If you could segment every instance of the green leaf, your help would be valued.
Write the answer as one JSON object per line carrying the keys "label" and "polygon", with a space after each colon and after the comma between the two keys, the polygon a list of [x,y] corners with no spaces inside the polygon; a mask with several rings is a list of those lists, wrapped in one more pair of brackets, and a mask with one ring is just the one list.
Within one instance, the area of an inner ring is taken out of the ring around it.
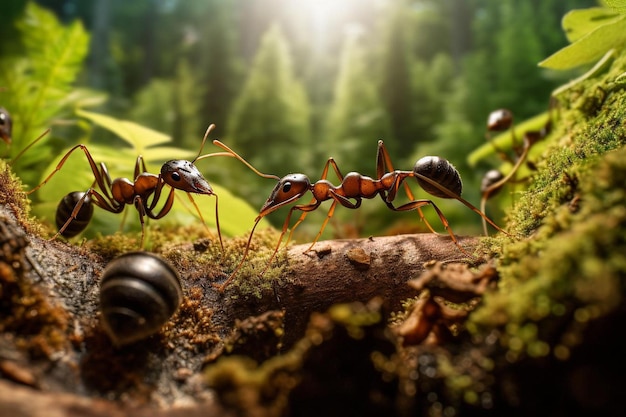
{"label": "green leaf", "polygon": [[[8,157],[12,158],[48,128],[59,115],[71,105],[69,101],[74,82],[82,68],[88,49],[89,37],[79,20],[64,26],[60,23],[53,13],[39,6],[34,2],[28,2],[23,15],[16,23],[20,36],[20,41],[25,46],[18,56],[0,56],[0,86],[6,87],[6,91],[2,94],[2,105],[9,110],[13,118],[13,143]],[[22,179],[24,183],[31,184],[35,181],[39,166],[47,164],[53,156],[48,143],[51,133],[32,147],[12,168]]]}
{"label": "green leaf", "polygon": [[603,3],[608,7],[622,14],[626,14],[626,0],[603,0]]}
{"label": "green leaf", "polygon": [[569,69],[598,60],[609,50],[613,48],[620,50],[626,45],[626,14],[610,23],[601,26],[584,36],[572,44],[560,50],[543,61],[539,63],[539,66],[553,69]]}
{"label": "green leaf", "polygon": [[[513,146],[511,131],[509,130],[496,136],[469,154],[467,158],[468,164],[473,167],[477,165],[479,161],[483,160],[492,156],[496,153],[495,145],[498,149],[505,150],[511,150]],[[514,126],[514,134],[517,139],[519,144],[525,132],[542,130],[548,120],[549,114],[548,112],[544,112],[520,123]]]}
{"label": "green leaf", "polygon": [[570,43],[575,42],[589,33],[601,26],[614,21],[620,18],[620,15],[605,8],[599,7],[592,8],[573,10],[569,12],[563,17],[562,24],[563,29]]}
{"label": "green leaf", "polygon": [[146,148],[170,142],[171,137],[167,135],[136,123],[129,121],[116,119],[116,118],[102,114],[90,112],[79,109],[76,112],[78,116],[84,117],[97,125],[106,129],[112,132],[131,145],[138,154],[144,154]]}

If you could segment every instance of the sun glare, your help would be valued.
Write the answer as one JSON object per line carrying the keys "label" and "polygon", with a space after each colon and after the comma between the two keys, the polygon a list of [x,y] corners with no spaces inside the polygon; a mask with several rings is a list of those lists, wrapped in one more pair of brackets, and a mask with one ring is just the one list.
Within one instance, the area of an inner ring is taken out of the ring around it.
{"label": "sun glare", "polygon": [[311,0],[309,1],[300,1],[290,2],[290,15],[294,17],[295,21],[305,23],[310,29],[311,40],[319,49],[324,49],[330,34],[336,34],[338,29],[342,30],[344,26],[351,24],[352,22],[351,16],[357,13],[359,5],[359,1],[353,0]]}

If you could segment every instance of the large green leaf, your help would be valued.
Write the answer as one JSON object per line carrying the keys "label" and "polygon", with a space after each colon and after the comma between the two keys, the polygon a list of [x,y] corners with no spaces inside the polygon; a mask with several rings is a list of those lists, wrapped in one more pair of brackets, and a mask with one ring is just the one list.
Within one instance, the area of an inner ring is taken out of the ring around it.
{"label": "large green leaf", "polygon": [[539,63],[540,66],[553,69],[569,69],[598,60],[609,50],[614,48],[618,50],[623,49],[626,44],[626,15],[621,15],[620,17],[598,27],[582,37],[572,44],[558,51],[543,61]]}
{"label": "large green leaf", "polygon": [[606,8],[601,7],[573,10],[567,13],[563,18],[562,25],[569,42],[571,43],[575,42],[589,33],[601,26],[619,19],[620,15],[617,13]]}
{"label": "large green leaf", "polygon": [[131,121],[117,119],[113,117],[101,114],[78,109],[77,115],[83,117],[104,128],[114,133],[119,137],[131,145],[137,153],[143,154],[148,147],[153,146],[160,145],[171,141],[170,136],[141,125]]}

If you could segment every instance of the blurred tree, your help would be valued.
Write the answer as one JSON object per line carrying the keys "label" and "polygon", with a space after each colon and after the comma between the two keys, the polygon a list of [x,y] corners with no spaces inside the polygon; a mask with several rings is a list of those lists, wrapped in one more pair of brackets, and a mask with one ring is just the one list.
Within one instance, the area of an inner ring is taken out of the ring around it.
{"label": "blurred tree", "polygon": [[[451,15],[449,3],[456,0],[440,1],[442,0],[415,0],[408,3],[407,8],[407,16],[410,21],[411,44],[412,46],[411,54],[421,61],[429,62],[437,56],[444,52],[448,53],[458,48],[454,45],[451,27],[455,27],[455,31],[461,31],[464,27],[469,25],[467,19],[461,24],[453,19],[456,13]],[[467,3],[467,0],[459,0],[463,3]],[[462,37],[467,43],[467,37]]]}
{"label": "blurred tree", "polygon": [[0,57],[5,55],[17,53],[19,51],[23,48],[20,42],[20,36],[17,29],[13,23],[22,15],[27,2],[26,0],[12,0],[3,2],[2,9],[2,24],[0,24]]}
{"label": "blurred tree", "polygon": [[282,175],[291,171],[306,172],[309,162],[310,143],[309,106],[307,95],[301,83],[294,76],[291,58],[287,43],[281,30],[277,25],[273,25],[263,37],[242,92],[236,100],[229,118],[228,129],[230,143],[238,149],[245,150],[250,162],[262,171]]}
{"label": "blurred tree", "polygon": [[[362,40],[357,33],[350,33],[346,38],[341,60],[340,71],[335,84],[334,100],[330,108],[324,140],[325,141],[324,152],[327,156],[333,156],[344,171],[356,171],[369,175],[374,175],[376,144],[379,139],[387,140],[390,136],[389,118],[381,102],[376,85],[372,81],[373,75]],[[323,158],[317,163],[322,164]]]}
{"label": "blurred tree", "polygon": [[[308,172],[311,152],[310,109],[308,98],[301,82],[295,78],[288,44],[279,26],[275,24],[264,35],[241,94],[236,98],[228,120],[226,142],[241,154],[260,171],[277,175],[281,177],[291,172]],[[231,171],[222,183],[229,184],[238,195],[244,196],[255,206],[260,206],[269,194],[274,184],[239,167]],[[280,224],[282,213],[268,218],[273,224]]]}
{"label": "blurred tree", "polygon": [[178,62],[178,66],[174,79],[154,78],[141,90],[135,95],[134,104],[131,109],[131,115],[130,119],[172,136],[174,144],[196,150],[201,140],[204,129],[211,123],[207,121],[206,126],[199,125],[204,122],[198,117],[203,91],[197,88],[199,84],[195,75],[191,70],[189,63],[185,58]]}
{"label": "blurred tree", "polygon": [[380,73],[378,86],[383,104],[390,117],[392,136],[388,138],[386,142],[390,149],[390,153],[398,157],[401,150],[410,149],[411,145],[415,140],[415,126],[414,122],[415,102],[412,92],[411,83],[411,67],[413,63],[413,56],[410,52],[411,48],[408,32],[410,28],[406,12],[406,2],[402,0],[397,0],[389,3],[389,9],[386,13],[382,30],[379,54]]}
{"label": "blurred tree", "polygon": [[204,124],[214,123],[225,128],[229,111],[236,95],[240,92],[244,71],[237,47],[238,36],[234,8],[237,3],[232,1],[216,0],[208,4],[204,17],[206,21],[202,24],[197,50],[197,66],[195,70],[204,89],[204,94],[200,117]]}

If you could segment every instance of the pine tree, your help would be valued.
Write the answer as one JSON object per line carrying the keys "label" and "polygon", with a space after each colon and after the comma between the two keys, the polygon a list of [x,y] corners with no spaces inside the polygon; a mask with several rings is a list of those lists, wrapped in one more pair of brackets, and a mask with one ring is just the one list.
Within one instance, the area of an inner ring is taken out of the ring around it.
{"label": "pine tree", "polygon": [[408,26],[409,20],[406,15],[406,9],[403,1],[396,1],[391,4],[387,15],[382,38],[380,62],[381,68],[379,89],[383,103],[390,117],[393,139],[396,143],[392,145],[392,138],[388,141],[392,149],[401,149],[405,148],[415,141],[413,97],[411,85],[412,81],[411,67],[413,63],[413,59],[410,53],[411,47],[408,34]]}
{"label": "pine tree", "polygon": [[282,176],[290,172],[307,172],[309,156],[311,152],[310,135],[310,108],[307,96],[301,82],[295,78],[287,42],[278,26],[274,25],[264,35],[242,91],[235,102],[228,120],[228,143],[245,154],[248,161],[262,171]]}
{"label": "pine tree", "polygon": [[344,44],[339,72],[334,91],[334,99],[329,112],[325,137],[326,144],[324,149],[328,156],[333,156],[344,170],[361,172],[366,174],[373,175],[375,165],[374,160],[377,141],[381,139],[386,140],[390,138],[390,127],[387,113],[382,104],[376,86],[372,81],[373,75],[361,40],[356,33],[348,35]]}

